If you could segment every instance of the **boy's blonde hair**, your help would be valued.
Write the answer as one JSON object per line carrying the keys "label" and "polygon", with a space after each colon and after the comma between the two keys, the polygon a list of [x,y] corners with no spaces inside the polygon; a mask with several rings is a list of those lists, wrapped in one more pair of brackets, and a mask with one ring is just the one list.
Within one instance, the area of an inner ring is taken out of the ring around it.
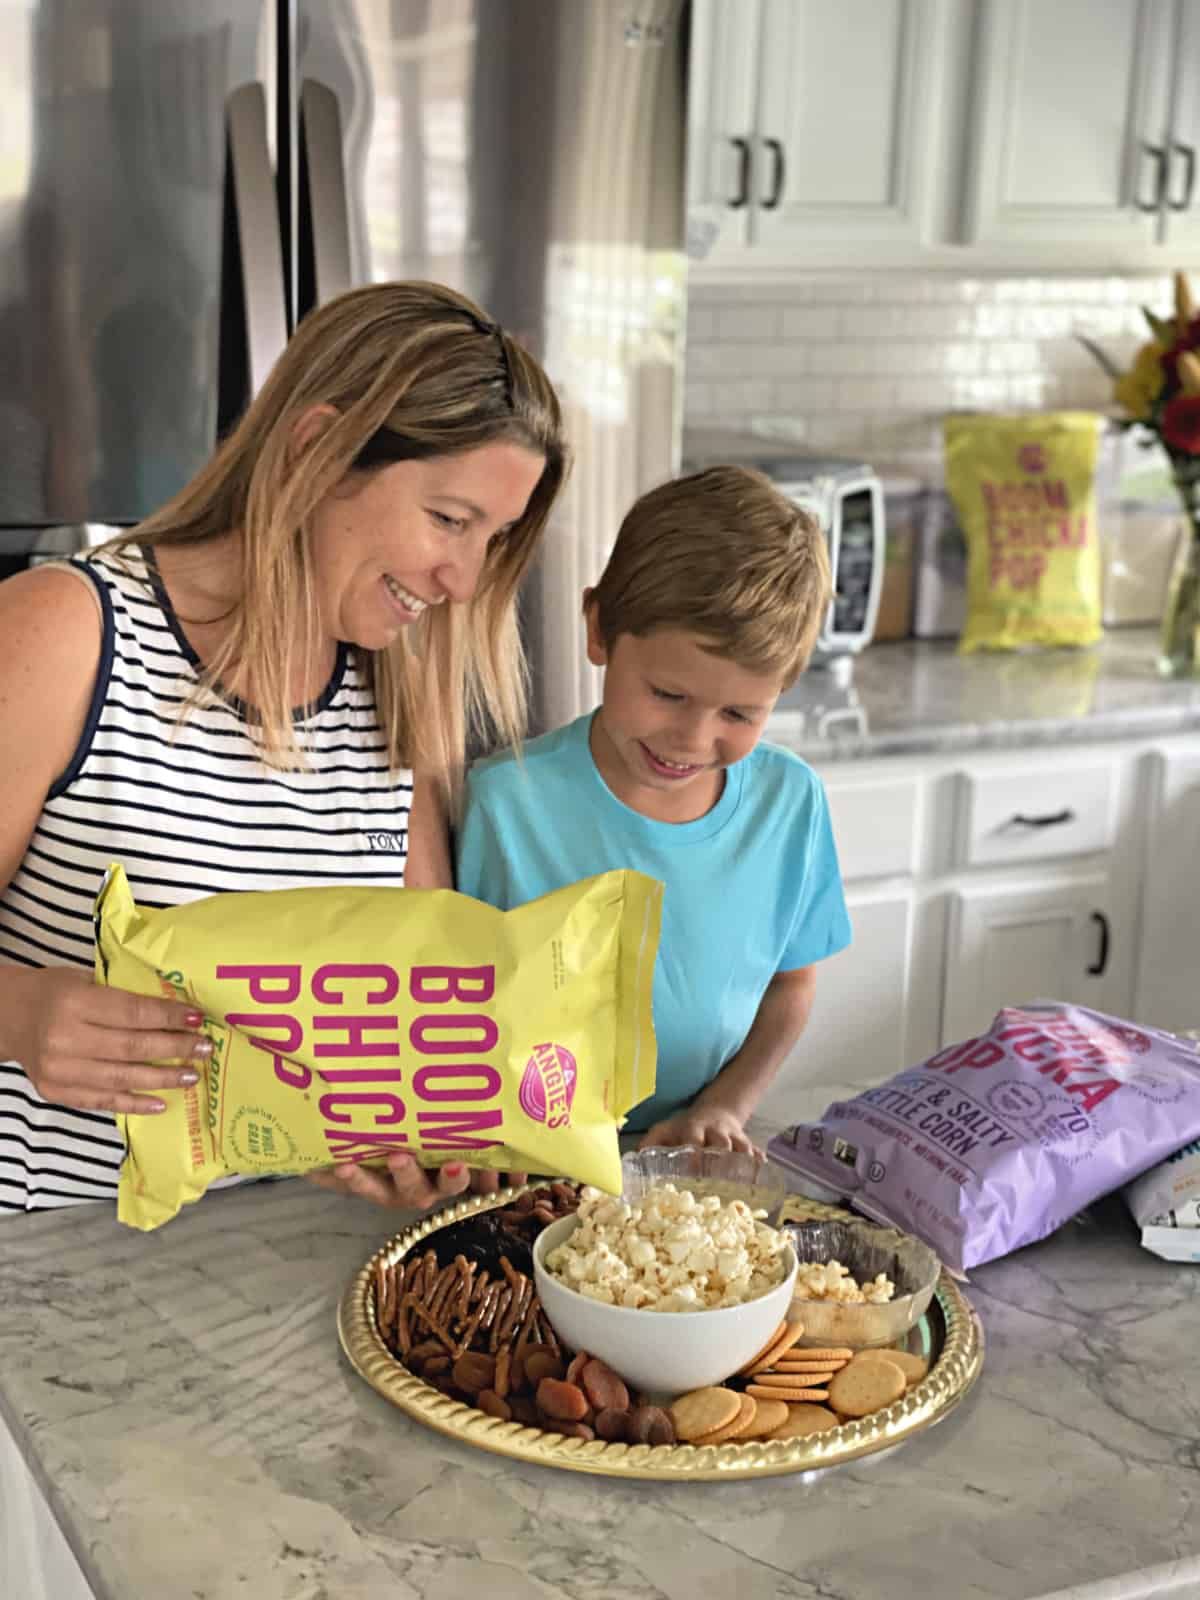
{"label": "boy's blonde hair", "polygon": [[[431,606],[384,651],[358,653],[372,685],[392,767],[420,767],[436,780],[451,803],[458,797],[468,732],[486,741],[518,742],[526,726],[526,678],[516,619],[516,595],[567,469],[568,453],[558,399],[540,364],[465,297],[431,282],[399,282],[358,288],[313,311],[303,320],[238,425],[196,477],[161,509],[111,543],[193,548],[232,530],[240,533],[241,582],[230,634],[203,675],[202,691],[236,675],[241,698],[256,709],[256,733],[266,761],[286,766],[304,765],[293,724],[291,687],[299,664],[318,658],[316,612],[308,528],[317,505],[344,481],[401,460],[451,455],[497,441],[510,441],[545,457],[543,473],[519,522],[492,542],[473,598],[468,603]],[[316,436],[298,447],[294,428],[303,414],[321,405],[336,413]]]}
{"label": "boy's blonde hair", "polygon": [[746,467],[722,465],[667,483],[639,498],[625,518],[602,576],[585,599],[585,611],[594,608],[598,632],[610,652],[620,634],[647,635],[662,629],[677,629],[697,636],[706,648],[750,671],[777,678],[786,689],[806,667],[831,598],[832,586],[826,540],[813,516],[779,492],[763,473]]}

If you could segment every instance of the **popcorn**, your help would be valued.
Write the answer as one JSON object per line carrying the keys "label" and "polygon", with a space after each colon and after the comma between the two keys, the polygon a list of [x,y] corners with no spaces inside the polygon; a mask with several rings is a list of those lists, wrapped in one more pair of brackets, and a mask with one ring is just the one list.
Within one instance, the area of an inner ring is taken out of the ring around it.
{"label": "popcorn", "polygon": [[767,1213],[752,1210],[740,1199],[723,1204],[717,1195],[701,1197],[668,1183],[649,1188],[634,1206],[589,1187],[583,1188],[578,1211],[579,1225],[566,1241],[547,1255],[546,1269],[578,1292],[604,1303],[659,1312],[699,1311],[740,1304],[764,1295],[784,1280],[786,1239],[760,1221]]}
{"label": "popcorn", "polygon": [[796,1298],[814,1300],[832,1301],[844,1304],[863,1303],[881,1304],[890,1301],[895,1293],[895,1285],[882,1272],[861,1285],[851,1276],[847,1267],[837,1260],[832,1260],[827,1263],[800,1262],[794,1292]]}

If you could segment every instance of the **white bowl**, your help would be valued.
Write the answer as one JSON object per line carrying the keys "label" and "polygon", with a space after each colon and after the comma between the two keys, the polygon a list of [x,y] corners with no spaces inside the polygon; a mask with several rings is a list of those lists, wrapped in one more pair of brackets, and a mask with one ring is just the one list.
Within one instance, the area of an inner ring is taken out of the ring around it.
{"label": "white bowl", "polygon": [[756,1354],[788,1315],[797,1268],[796,1254],[789,1243],[786,1250],[787,1272],[780,1284],[761,1297],[741,1305],[708,1310],[659,1313],[610,1305],[584,1296],[550,1273],[544,1264],[547,1253],[563,1243],[580,1223],[572,1214],[543,1229],[533,1248],[534,1281],[544,1310],[556,1333],[572,1351],[584,1350],[604,1361],[635,1390],[657,1396],[675,1395],[725,1381]]}

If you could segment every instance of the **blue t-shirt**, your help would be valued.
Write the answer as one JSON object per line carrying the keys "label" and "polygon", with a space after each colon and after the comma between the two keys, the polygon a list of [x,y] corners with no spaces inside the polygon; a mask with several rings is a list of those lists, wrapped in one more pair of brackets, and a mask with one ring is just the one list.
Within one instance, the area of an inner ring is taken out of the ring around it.
{"label": "blue t-shirt", "polygon": [[722,795],[706,816],[678,825],[645,817],[626,806],[610,790],[596,767],[589,745],[590,713],[569,725],[526,744],[521,761],[508,751],[477,764],[469,774],[464,817],[457,844],[457,886],[461,892],[506,910],[588,876],[616,868],[634,868],[665,883],[662,928],[652,996],[658,1053],[656,1093],[630,1113],[627,1128],[639,1132],[690,1103],[742,1046],[769,981],[779,972],[801,968],[844,949],[851,937],[824,788],[806,762],[765,742],[727,771]]}

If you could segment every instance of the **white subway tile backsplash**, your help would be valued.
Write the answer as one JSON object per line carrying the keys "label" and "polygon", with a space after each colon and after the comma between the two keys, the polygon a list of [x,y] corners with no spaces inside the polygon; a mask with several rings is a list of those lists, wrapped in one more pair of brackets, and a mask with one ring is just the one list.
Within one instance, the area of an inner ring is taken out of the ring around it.
{"label": "white subway tile backsplash", "polygon": [[1124,363],[1148,334],[1140,307],[1170,313],[1173,291],[1168,276],[1070,275],[965,275],[944,272],[820,275],[789,284],[774,282],[694,286],[689,303],[685,417],[738,428],[767,418],[793,429],[806,449],[856,455],[928,477],[940,470],[942,417],[949,411],[979,409],[1105,408],[1111,404],[1111,383],[1076,336],[1084,333]]}

